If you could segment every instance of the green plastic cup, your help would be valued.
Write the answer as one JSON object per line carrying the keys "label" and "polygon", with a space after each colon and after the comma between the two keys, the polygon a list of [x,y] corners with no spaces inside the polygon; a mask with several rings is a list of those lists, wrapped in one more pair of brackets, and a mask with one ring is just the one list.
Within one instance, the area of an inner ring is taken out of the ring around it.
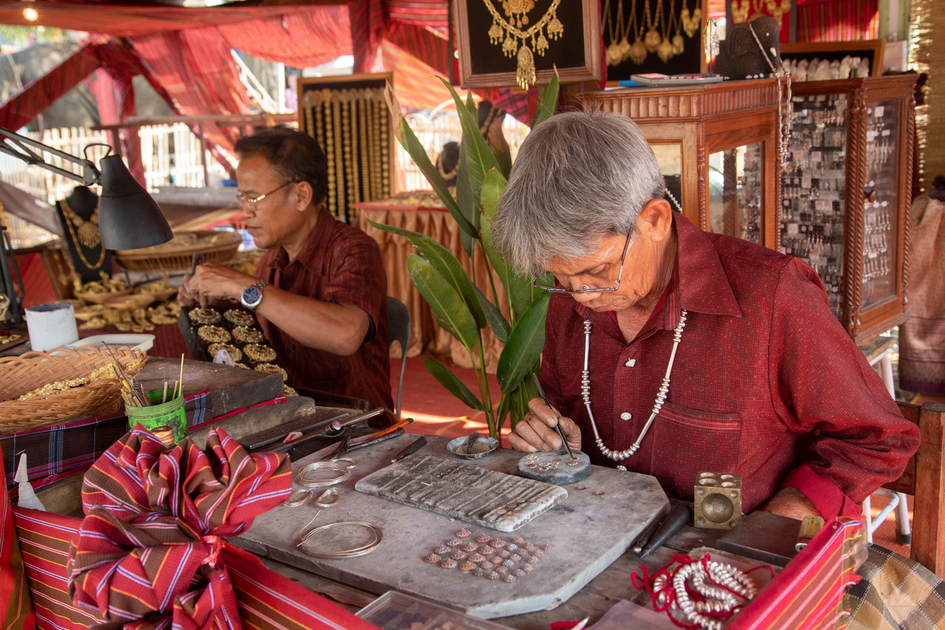
{"label": "green plastic cup", "polygon": [[125,410],[129,423],[129,427],[133,429],[139,423],[150,431],[163,426],[172,427],[174,435],[174,443],[177,444],[187,437],[187,429],[183,395],[164,403],[160,402],[164,393],[163,389],[156,389],[145,392],[152,405],[147,407],[125,406]]}

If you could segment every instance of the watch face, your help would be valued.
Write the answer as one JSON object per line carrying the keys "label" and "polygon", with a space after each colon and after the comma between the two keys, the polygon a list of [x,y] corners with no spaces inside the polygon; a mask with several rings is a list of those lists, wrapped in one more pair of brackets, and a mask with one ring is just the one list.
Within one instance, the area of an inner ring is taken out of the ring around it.
{"label": "watch face", "polygon": [[258,303],[261,299],[261,293],[256,286],[251,286],[244,290],[242,296],[242,301],[246,304],[250,305],[254,305]]}

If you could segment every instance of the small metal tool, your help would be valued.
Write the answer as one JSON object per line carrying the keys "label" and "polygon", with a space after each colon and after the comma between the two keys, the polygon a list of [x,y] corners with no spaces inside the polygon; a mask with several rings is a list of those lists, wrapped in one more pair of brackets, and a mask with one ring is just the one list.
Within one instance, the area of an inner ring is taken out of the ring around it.
{"label": "small metal tool", "polygon": [[638,555],[642,553],[643,550],[655,532],[666,518],[666,514],[664,514],[658,518],[657,518],[644,529],[632,546],[632,551]]}
{"label": "small metal tool", "polygon": [[390,463],[394,463],[407,456],[417,451],[425,445],[427,441],[425,437],[420,437],[405,448],[394,457]]}
{"label": "small metal tool", "polygon": [[[550,404],[539,382],[537,375],[533,371],[532,375],[533,381],[537,388],[539,394],[543,401],[555,414],[558,420],[560,420],[560,414]],[[572,460],[575,458],[569,446],[559,422],[556,422],[555,429],[559,436],[569,456]]]}
{"label": "small metal tool", "polygon": [[675,505],[641,553],[639,558],[644,558],[655,549],[659,547],[684,525],[692,520],[693,516],[692,509],[688,503],[680,502]]}

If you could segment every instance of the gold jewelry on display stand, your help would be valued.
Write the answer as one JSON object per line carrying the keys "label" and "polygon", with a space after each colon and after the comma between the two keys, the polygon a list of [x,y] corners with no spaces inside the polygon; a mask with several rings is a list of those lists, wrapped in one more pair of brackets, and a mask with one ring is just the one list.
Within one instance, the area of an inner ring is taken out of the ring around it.
{"label": "gold jewelry on display stand", "polygon": [[342,143],[342,133],[341,129],[342,125],[340,111],[340,103],[334,96],[331,101],[334,130],[334,142],[336,161],[336,171],[337,197],[338,202],[337,207],[337,216],[342,214],[345,202],[346,174],[344,170]]}
{"label": "gold jewelry on display stand", "polygon": [[363,190],[359,190],[357,201],[367,198],[373,198],[371,187],[371,174],[369,160],[369,153],[368,138],[369,130],[366,124],[366,118],[364,109],[366,102],[362,97],[353,101],[352,105],[357,107],[358,115],[358,122],[357,133],[360,150],[362,181]]}
{"label": "gold jewelry on display stand", "polygon": [[534,7],[534,0],[502,0],[503,11],[511,23],[520,28],[528,25],[529,19],[526,14]]}
{"label": "gold jewelry on display stand", "polygon": [[701,25],[702,11],[697,1],[697,6],[691,14],[689,10],[688,5],[684,0],[684,5],[681,14],[681,21],[686,35],[691,38],[697,33]]}
{"label": "gold jewelry on display stand", "polygon": [[370,199],[377,199],[377,190],[379,182],[376,176],[379,170],[378,159],[375,153],[376,149],[376,130],[374,124],[374,114],[373,101],[368,90],[368,94],[362,101],[362,106],[365,112],[366,123],[365,128],[369,148],[367,157],[370,176],[369,179],[370,183],[369,190]]}
{"label": "gold jewelry on display stand", "polygon": [[389,152],[390,150],[388,138],[388,117],[387,110],[382,101],[383,96],[380,96],[378,102],[378,111],[380,123],[380,136],[382,144],[380,155],[381,159],[381,171],[382,195],[388,195],[391,193],[390,178]]}
{"label": "gold jewelry on display stand", "polygon": [[662,14],[663,0],[658,0],[655,18],[651,13],[649,0],[645,0],[644,9],[647,31],[643,39],[643,43],[648,53],[655,53],[662,41],[662,37],[657,29],[662,19]]}
{"label": "gold jewelry on display stand", "polygon": [[356,149],[353,145],[354,140],[350,108],[351,102],[346,90],[339,95],[342,102],[342,129],[343,133],[345,169],[348,180],[346,215],[357,201],[359,193],[359,177],[357,169],[357,160],[353,153]]}
{"label": "gold jewelry on display stand", "polygon": [[[85,221],[72,210],[64,197],[60,203],[73,244],[80,259],[88,269],[93,270],[102,266],[106,256],[106,249],[102,247],[99,260],[94,264],[87,260],[82,251],[82,246],[92,249],[101,245],[98,226],[98,209],[97,205],[89,220]],[[94,237],[90,232],[94,228]]]}
{"label": "gold jewelry on display stand", "polygon": [[780,5],[776,5],[776,0],[765,0],[765,5],[770,15],[777,20],[779,27],[782,26],[783,15],[791,9],[791,0],[781,0]]}
{"label": "gold jewelry on display stand", "polygon": [[[516,82],[523,90],[536,83],[537,78],[532,47],[539,55],[543,56],[549,45],[544,33],[547,24],[547,37],[556,41],[563,33],[563,25],[557,17],[556,12],[561,0],[553,0],[548,10],[540,20],[526,31],[521,30],[504,19],[496,10],[490,0],[483,0],[493,19],[493,23],[488,32],[492,45],[498,45],[501,41],[503,53],[508,57],[517,56]],[[531,43],[526,42],[530,39]]]}

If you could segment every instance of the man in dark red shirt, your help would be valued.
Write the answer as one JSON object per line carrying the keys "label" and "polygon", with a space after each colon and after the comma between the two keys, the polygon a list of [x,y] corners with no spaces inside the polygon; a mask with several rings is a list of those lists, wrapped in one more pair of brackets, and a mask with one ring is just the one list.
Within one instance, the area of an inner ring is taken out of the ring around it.
{"label": "man in dark red shirt", "polygon": [[179,301],[184,305],[222,300],[238,301],[255,311],[267,340],[273,345],[292,385],[365,399],[373,406],[393,407],[390,390],[386,276],[377,243],[361,231],[336,220],[323,206],[327,191],[327,162],[318,142],[302,132],[277,127],[237,141],[236,150],[241,159],[237,169],[238,197],[256,246],[267,250],[253,277],[212,262],[198,267],[193,277],[187,276],[179,292]]}
{"label": "man in dark red shirt", "polygon": [[555,116],[533,130],[521,148],[492,226],[495,246],[521,271],[554,276],[540,379],[554,410],[537,399],[509,439],[515,449],[530,452],[563,447],[552,427],[559,421],[570,446],[586,451],[594,462],[654,475],[670,495],[691,501],[698,471],[742,473],[744,512],[759,508],[787,516],[859,514],[859,503],[886,481],[899,477],[919,443],[917,427],[904,419],[882,383],[831,312],[819,276],[799,260],[738,239],[700,231],[664,201],[664,181],[654,155],[633,121],[620,115],[571,113]]}

